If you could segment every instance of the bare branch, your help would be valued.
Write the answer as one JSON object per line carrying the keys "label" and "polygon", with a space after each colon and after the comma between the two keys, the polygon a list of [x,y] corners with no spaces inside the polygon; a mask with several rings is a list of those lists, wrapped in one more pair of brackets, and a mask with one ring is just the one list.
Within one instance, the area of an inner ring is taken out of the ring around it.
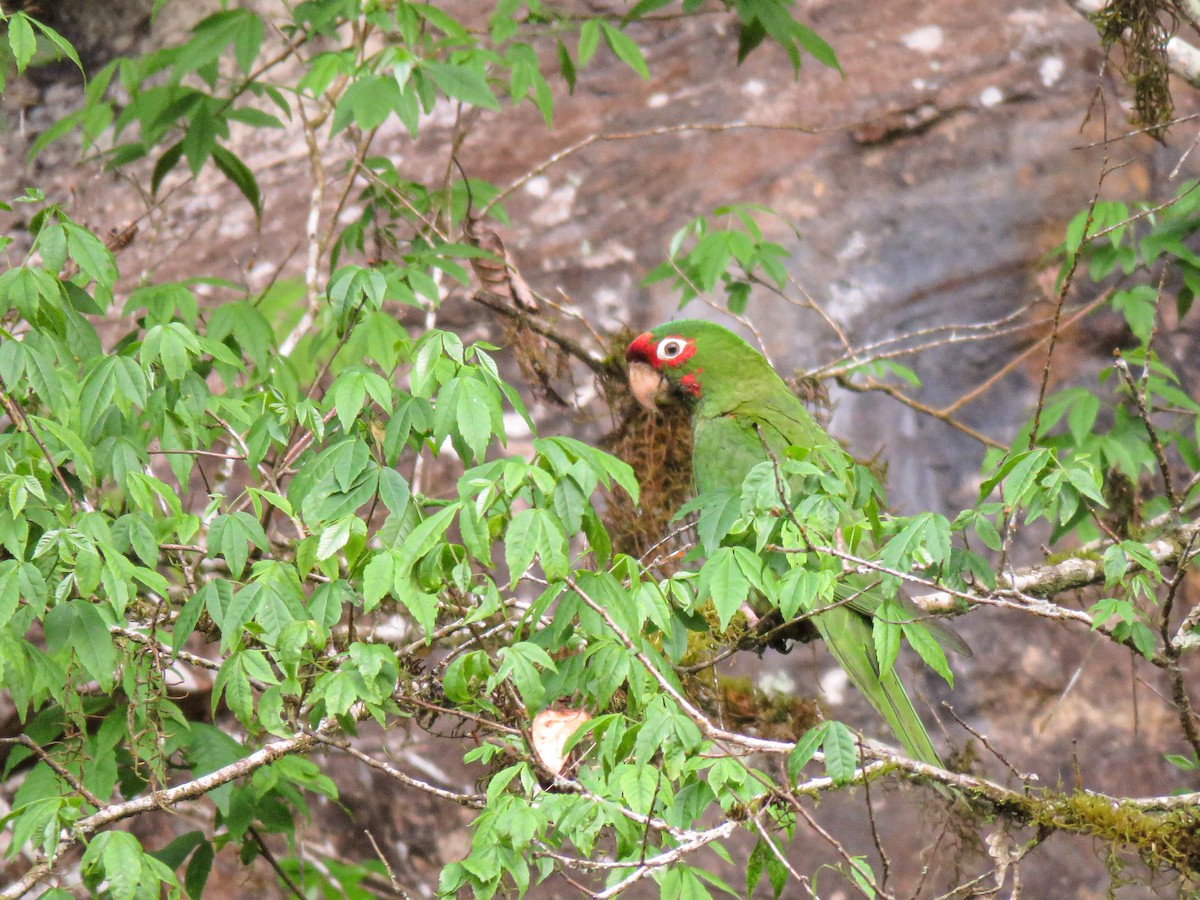
{"label": "bare branch", "polygon": [[109,825],[144,813],[172,807],[185,801],[198,798],[225,784],[250,774],[286,756],[308,751],[317,740],[315,734],[333,727],[333,723],[323,723],[316,733],[308,733],[270,743],[241,759],[205,775],[171,788],[149,792],[129,801],[102,807],[92,814],[79,819],[60,840],[48,858],[41,857],[22,878],[0,891],[0,898],[19,898],[39,883],[53,868],[54,864],[70,847]]}

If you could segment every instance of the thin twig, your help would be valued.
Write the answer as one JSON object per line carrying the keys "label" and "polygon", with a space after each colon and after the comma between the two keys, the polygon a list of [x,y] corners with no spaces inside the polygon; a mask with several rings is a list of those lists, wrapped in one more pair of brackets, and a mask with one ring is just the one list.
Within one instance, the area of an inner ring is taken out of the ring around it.
{"label": "thin twig", "polygon": [[[1129,388],[1134,400],[1144,427],[1146,428],[1168,499],[1172,510],[1179,510],[1183,504],[1175,490],[1169,466],[1161,439],[1153,422],[1146,402],[1145,385],[1140,389],[1134,379],[1127,363],[1118,351],[1114,351],[1115,359],[1113,365]],[[1146,371],[1149,371],[1149,358],[1146,362]]]}
{"label": "thin twig", "polygon": [[98,798],[79,780],[43,748],[27,735],[23,734],[10,738],[0,738],[0,744],[18,744],[27,748],[70,786],[77,793],[97,810],[103,808],[104,803]]}
{"label": "thin twig", "polygon": [[932,417],[970,437],[987,447],[1007,451],[1008,446],[978,431],[950,415],[911,398],[895,387],[872,378],[868,378],[861,385],[844,376],[839,376],[836,381],[841,387],[856,393],[881,392],[919,413]]}
{"label": "thin twig", "polygon": [[760,814],[753,817],[752,822],[759,834],[762,842],[769,848],[776,859],[793,878],[806,889],[809,895],[815,897],[811,887],[810,879],[800,874],[791,864],[775,844],[762,824]]}
{"label": "thin twig", "polygon": [[[886,894],[887,884],[890,872],[890,860],[880,836],[874,813],[874,807],[871,797],[870,789],[871,779],[865,779],[863,785],[865,802],[870,830],[875,847],[881,862],[881,874],[878,880],[878,890]],[[861,740],[859,746],[860,759],[862,754]]]}
{"label": "thin twig", "polygon": [[[953,413],[988,391],[1021,365],[1048,340],[1049,335],[1036,341],[1007,362],[976,387],[962,395],[942,409],[941,413]],[[1059,328],[1060,335],[1074,324],[1109,302],[1116,289],[1110,288],[1068,318]]]}
{"label": "thin twig", "polygon": [[22,407],[12,398],[4,381],[0,377],[0,399],[15,425],[18,421],[24,424],[24,429],[35,442],[49,465],[56,478],[66,494],[72,507],[78,506],[76,496],[46,447],[31,424]]}
{"label": "thin twig", "polygon": [[259,831],[252,825],[247,828],[248,834],[253,838],[258,847],[261,854],[266,860],[278,877],[295,897],[304,900],[306,895],[279,863],[274,854],[268,846]]}
{"label": "thin twig", "polygon": [[520,322],[525,327],[558,345],[561,349],[584,364],[596,374],[602,377],[610,377],[620,374],[620,366],[602,358],[597,354],[588,350],[572,339],[555,331],[550,325],[524,311],[492,298],[484,291],[477,291],[471,295],[471,299],[493,311]]}
{"label": "thin twig", "polygon": [[357,759],[370,767],[382,772],[399,783],[439,798],[473,809],[482,809],[486,804],[486,796],[479,794],[464,794],[442,789],[402,772],[390,765],[375,759],[359,750],[347,741],[319,734],[314,736],[316,741],[339,750]]}
{"label": "thin twig", "polygon": [[[811,829],[826,841],[842,859],[844,864],[851,870],[857,870],[861,874],[856,861],[839,841],[815,819],[797,798],[787,794],[787,798],[796,812],[804,819]],[[876,890],[870,894],[860,886],[857,879],[851,877],[848,871],[843,873],[846,881],[860,894],[868,900],[874,900],[878,897],[889,898],[893,896],[878,885],[871,885]]]}
{"label": "thin twig", "polygon": [[1100,174],[1091,200],[1088,204],[1082,239],[1079,247],[1071,249],[1066,272],[1062,276],[1056,300],[1051,331],[1048,338],[1046,352],[1029,440],[1030,445],[1036,445],[1045,398],[1049,382],[1053,354],[1061,333],[1061,318],[1066,297],[1072,285],[1083,247],[1097,236],[1088,234],[1094,221],[1095,208],[1099,200],[1103,183],[1110,171],[1107,155],[1102,162]]}
{"label": "thin twig", "polygon": [[978,740],[999,761],[1021,782],[1026,784],[1037,777],[1024,774],[1017,770],[1001,752],[989,741],[987,737],[960,718],[952,706],[947,702],[943,702],[942,705],[956,722]]}

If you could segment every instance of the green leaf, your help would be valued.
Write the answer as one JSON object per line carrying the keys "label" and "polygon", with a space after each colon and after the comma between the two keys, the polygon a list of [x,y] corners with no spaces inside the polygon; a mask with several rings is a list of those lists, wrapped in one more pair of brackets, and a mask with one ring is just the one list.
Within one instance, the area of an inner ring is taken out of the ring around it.
{"label": "green leaf", "polygon": [[512,519],[504,539],[506,563],[510,574],[510,587],[514,587],[533,561],[535,555],[539,558],[546,577],[551,580],[565,578],[568,573],[568,550],[565,532],[555,515],[548,510],[533,508],[520,511]]}
{"label": "green leaf", "polygon": [[556,38],[556,50],[560,71],[567,84],[569,93],[573,94],[575,89],[576,81],[576,69],[571,57],[568,49],[560,38]]}
{"label": "green leaf", "polygon": [[1088,611],[1093,617],[1093,630],[1102,626],[1110,618],[1116,616],[1122,623],[1131,624],[1137,619],[1137,611],[1131,601],[1114,598],[1104,598],[1091,606]]}
{"label": "green leaf", "polygon": [[68,254],[78,264],[81,271],[105,288],[111,288],[117,272],[112,254],[100,239],[89,231],[71,223],[64,223]]}
{"label": "green leaf", "polygon": [[482,460],[493,432],[492,425],[493,421],[499,418],[495,392],[481,380],[476,378],[463,378],[459,380],[459,389],[455,395],[455,410],[459,432],[476,459]]}
{"label": "green leaf", "polygon": [[447,698],[456,703],[461,704],[475,702],[480,698],[483,683],[491,678],[494,674],[489,657],[482,651],[472,651],[456,657],[447,668],[443,682],[443,687]]}
{"label": "green leaf", "polygon": [[736,56],[737,62],[740,66],[753,51],[766,39],[766,31],[762,24],[755,18],[741,20],[739,24],[737,52]]}
{"label": "green leaf", "polygon": [[[206,599],[206,595],[202,589],[193,594],[186,602],[173,623],[171,642],[172,651],[177,654],[194,630],[204,609]],[[224,584],[226,591],[230,590],[229,583],[221,579],[216,579],[207,583],[204,587],[214,591],[218,590],[217,584]]]}
{"label": "green leaf", "polygon": [[136,837],[126,832],[116,831],[105,831],[90,842],[80,862],[80,870],[85,883],[95,887],[106,880],[108,889],[106,893],[117,900],[132,900],[137,894],[142,872],[144,853]]}
{"label": "green leaf", "polygon": [[128,532],[131,546],[139,559],[148,567],[156,566],[158,562],[159,546],[146,515],[139,513],[128,517],[129,525]]}
{"label": "green leaf", "polygon": [[20,600],[20,563],[16,560],[10,559],[0,562],[0,629],[7,625],[18,607]]}
{"label": "green leaf", "polygon": [[501,662],[495,676],[496,680],[511,677],[528,709],[534,709],[541,705],[545,692],[540,669],[555,670],[555,664],[542,648],[528,642],[519,642],[501,650],[499,654]]}
{"label": "green leaf", "polygon": [[1045,449],[1036,449],[1019,455],[1004,481],[1004,497],[1009,504],[1016,504],[1021,502],[1037,478],[1045,468],[1050,457],[1050,452]]}
{"label": "green leaf", "polygon": [[390,468],[385,468],[380,471],[379,488],[380,497],[389,510],[396,515],[401,515],[407,510],[411,497],[411,490],[407,481],[397,470]]}
{"label": "green leaf", "polygon": [[819,62],[839,72],[843,71],[832,47],[822,38],[809,28],[799,23],[795,23],[795,31],[798,41],[803,48]]}
{"label": "green leaf", "polygon": [[787,572],[781,581],[779,589],[779,607],[781,615],[786,619],[791,619],[802,611],[808,612],[826,605],[833,600],[835,578],[832,573],[825,571],[813,571],[807,568],[797,567]]}
{"label": "green leaf", "polygon": [[1122,581],[1129,566],[1129,560],[1121,544],[1108,546],[1102,557],[1106,585],[1112,585]]}
{"label": "green leaf", "polygon": [[1148,546],[1136,541],[1126,540],[1121,542],[1120,546],[1126,555],[1146,571],[1158,581],[1162,581],[1163,577],[1157,562]]}
{"label": "green leaf", "polygon": [[424,69],[431,74],[436,84],[447,96],[475,106],[496,110],[500,110],[500,104],[488,85],[482,63],[468,63],[448,64],[429,62],[424,65]]}
{"label": "green leaf", "polygon": [[734,615],[748,597],[750,589],[750,580],[747,576],[737,551],[747,548],[721,547],[714,552],[701,568],[698,590],[700,599],[710,598],[718,614],[721,628],[727,628]]}
{"label": "green leaf", "polygon": [[624,15],[623,22],[628,22],[642,17],[652,12],[671,4],[674,0],[640,0]]}
{"label": "green leaf", "polygon": [[677,866],[666,870],[659,878],[659,897],[668,897],[674,900],[711,900],[711,894],[700,882],[696,870],[689,866]]}
{"label": "green leaf", "polygon": [[388,550],[376,554],[364,569],[362,588],[366,611],[370,611],[392,590],[395,579],[395,551]]}
{"label": "green leaf", "polygon": [[343,129],[352,122],[365,130],[372,130],[380,126],[402,103],[401,91],[394,78],[379,76],[365,76],[352,81],[338,100],[332,126],[335,133]]}
{"label": "green leaf", "polygon": [[926,627],[919,623],[913,622],[906,622],[901,625],[905,638],[921,657],[923,661],[942,677],[948,684],[953,685],[953,674],[949,667],[944,651]]}
{"label": "green leaf", "polygon": [[349,539],[353,523],[359,520],[352,516],[344,516],[322,529],[318,542],[317,557],[318,561],[329,559],[339,552],[346,544]]}
{"label": "green leaf", "polygon": [[253,107],[245,106],[229,110],[226,114],[226,119],[244,123],[256,128],[267,128],[280,129],[284,127],[279,118],[262,110]]}
{"label": "green leaf", "polygon": [[[72,61],[81,74],[86,74],[83,66],[74,48],[68,40],[51,27],[36,19],[30,19],[33,25],[54,48],[60,58],[64,57]],[[100,80],[99,74],[93,81]]]}
{"label": "green leaf", "polygon": [[214,683],[213,694],[214,706],[220,696],[240,722],[249,727],[253,719],[253,690],[242,660],[243,653],[238,652],[229,657],[222,666]]}
{"label": "green leaf", "polygon": [[346,581],[339,580],[320,585],[313,593],[307,604],[309,615],[323,630],[323,636],[327,638],[329,631],[341,619],[344,605],[354,600],[355,596]]}
{"label": "green leaf", "polygon": [[190,860],[185,871],[184,880],[184,888],[190,900],[201,900],[210,873],[215,859],[215,851],[211,842],[206,841],[197,847]]}
{"label": "green leaf", "polygon": [[469,40],[468,33],[461,23],[452,16],[431,5],[422,3],[410,3],[412,9],[425,20],[454,40],[464,42]]}
{"label": "green leaf", "polygon": [[241,578],[249,553],[249,546],[252,545],[263,551],[269,550],[269,543],[260,523],[251,515],[243,511],[239,511],[232,514],[216,516],[211,523],[208,536],[209,556],[220,555],[224,557],[234,578]]}
{"label": "green leaf", "polygon": [[37,233],[36,245],[42,255],[43,264],[49,273],[60,273],[64,267],[66,259],[66,231],[61,223],[54,223],[49,225],[44,225]]}
{"label": "green leaf", "polygon": [[193,178],[198,176],[205,162],[212,156],[220,130],[223,124],[214,113],[213,104],[206,100],[196,104],[189,124],[182,140],[183,151]]}
{"label": "green leaf", "polygon": [[886,602],[881,605],[872,618],[872,631],[878,668],[881,675],[891,674],[899,650],[902,632],[900,623],[909,617],[893,603]]}
{"label": "green leaf", "polygon": [[234,45],[235,57],[238,67],[244,75],[250,73],[265,35],[265,24],[259,16],[245,10],[237,10],[241,14],[239,25],[234,34]]}
{"label": "green leaf", "polygon": [[858,758],[856,742],[853,734],[843,723],[836,721],[830,721],[822,743],[822,748],[825,755],[826,772],[835,784],[841,785],[851,781],[857,768]]}
{"label": "green leaf", "polygon": [[699,509],[697,531],[703,550],[711,556],[739,517],[741,508],[741,491],[728,490],[707,492],[682,506],[676,516],[676,520]]}
{"label": "green leaf", "polygon": [[262,216],[262,202],[260,190],[256,179],[251,169],[244,164],[241,159],[225,148],[219,145],[213,145],[211,152],[212,158],[215,165],[239,190],[255,211],[256,216]]}
{"label": "green leaf", "polygon": [[87,601],[81,600],[71,602],[73,617],[70,628],[70,640],[74,650],[85,670],[106,691],[111,689],[114,681],[116,662],[116,651],[108,625],[97,606]]}
{"label": "green leaf", "polygon": [[1164,754],[1164,758],[1173,765],[1184,771],[1195,771],[1200,768],[1200,760],[1198,760],[1193,751],[1193,758],[1186,757],[1176,754]]}
{"label": "green leaf", "polygon": [[1134,622],[1131,627],[1131,637],[1135,646],[1145,659],[1152,660],[1156,651],[1156,639],[1154,631],[1142,622]]}
{"label": "green leaf", "polygon": [[623,766],[619,779],[622,795],[631,809],[642,816],[651,812],[662,774],[658,769],[652,766],[634,765]]}
{"label": "green leaf", "polygon": [[798,780],[801,770],[811,760],[817,749],[822,743],[832,723],[827,721],[809,729],[796,743],[787,760],[787,770],[789,779],[794,782]]}
{"label": "green leaf", "polygon": [[586,19],[580,29],[577,51],[578,66],[582,68],[587,65],[598,47],[600,38],[600,27],[597,19]]}
{"label": "green leaf", "polygon": [[601,20],[600,23],[605,41],[614,55],[627,65],[646,81],[650,77],[642,51],[634,41],[617,28]]}
{"label": "green leaf", "polygon": [[999,551],[1002,545],[1002,541],[998,531],[992,522],[986,515],[980,514],[973,519],[973,526],[976,532],[985,545],[990,549],[994,551]]}
{"label": "green leaf", "polygon": [[1101,405],[1099,397],[1090,392],[1085,392],[1072,404],[1068,417],[1068,424],[1069,430],[1077,445],[1082,445],[1094,426]]}
{"label": "green leaf", "polygon": [[467,504],[460,508],[458,520],[460,534],[464,545],[467,550],[474,558],[487,567],[492,567],[491,551],[492,543],[487,518],[478,514],[473,505]]}
{"label": "green leaf", "polygon": [[156,162],[152,172],[151,181],[151,194],[156,196],[165,176],[171,172],[182,158],[184,146],[182,141],[177,141],[162,153]]}
{"label": "green leaf", "polygon": [[1114,310],[1123,313],[1130,328],[1136,337],[1143,342],[1147,341],[1153,328],[1157,314],[1158,292],[1152,285],[1143,284],[1124,290],[1118,291],[1113,294],[1111,303]]}
{"label": "green leaf", "polygon": [[[446,506],[427,518],[418,523],[406,537],[397,552],[395,568],[397,582],[403,578],[407,578],[412,567],[438,544],[452,521],[456,512],[455,506]],[[397,593],[405,593],[404,586],[397,583]]]}
{"label": "green leaf", "polygon": [[16,12],[8,19],[8,41],[17,65],[17,74],[21,74],[32,59],[36,51],[36,39],[29,18],[23,12]]}
{"label": "green leaf", "polygon": [[731,313],[735,315],[739,315],[744,314],[750,293],[750,285],[742,281],[735,281],[728,284],[727,289],[727,306]]}

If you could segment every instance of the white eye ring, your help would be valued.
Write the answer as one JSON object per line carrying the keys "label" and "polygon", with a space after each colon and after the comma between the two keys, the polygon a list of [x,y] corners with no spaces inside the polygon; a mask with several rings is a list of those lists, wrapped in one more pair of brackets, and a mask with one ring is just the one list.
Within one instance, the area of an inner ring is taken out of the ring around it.
{"label": "white eye ring", "polygon": [[682,354],[686,345],[684,341],[678,338],[666,338],[657,345],[656,353],[659,359],[665,361],[673,360]]}

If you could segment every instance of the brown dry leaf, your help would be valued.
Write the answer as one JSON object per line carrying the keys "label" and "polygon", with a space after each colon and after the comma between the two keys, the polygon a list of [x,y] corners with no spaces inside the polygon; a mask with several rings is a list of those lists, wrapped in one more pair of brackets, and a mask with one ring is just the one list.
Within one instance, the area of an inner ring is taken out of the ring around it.
{"label": "brown dry leaf", "polygon": [[585,722],[591,718],[590,714],[581,709],[547,709],[537,714],[532,721],[530,732],[533,748],[540,762],[555,776],[560,774],[566,762],[565,744],[568,738]]}
{"label": "brown dry leaf", "polygon": [[518,270],[514,260],[498,235],[490,229],[478,229],[476,221],[469,218],[464,233],[471,244],[494,255],[490,257],[472,257],[471,264],[474,272],[488,292],[511,301],[516,308],[531,312],[538,311],[538,304],[528,284]]}

